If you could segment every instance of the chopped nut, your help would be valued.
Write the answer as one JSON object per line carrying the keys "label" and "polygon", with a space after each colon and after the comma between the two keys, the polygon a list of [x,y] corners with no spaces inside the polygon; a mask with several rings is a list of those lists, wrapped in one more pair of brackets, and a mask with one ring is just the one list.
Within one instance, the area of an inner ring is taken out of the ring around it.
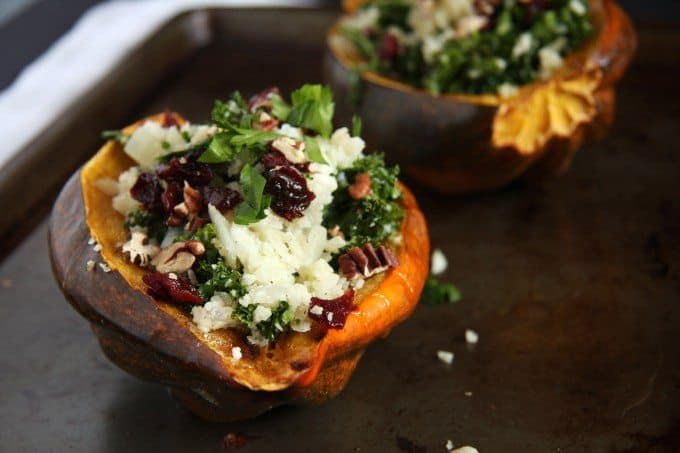
{"label": "chopped nut", "polygon": [[261,112],[257,120],[253,125],[254,129],[265,131],[270,131],[274,129],[278,126],[279,122],[276,118],[274,118],[266,112]]}
{"label": "chopped nut", "polygon": [[191,241],[176,242],[161,250],[153,259],[151,263],[159,273],[182,273],[188,271],[193,265],[197,256],[202,256],[205,252],[205,247],[200,241],[190,240]]}
{"label": "chopped nut", "polygon": [[158,246],[151,244],[146,244],[147,238],[147,234],[141,231],[132,231],[130,240],[122,246],[122,253],[127,254],[130,262],[144,267],[148,265],[151,259],[155,257],[159,253],[160,249]]}
{"label": "chopped nut", "polygon": [[397,259],[391,251],[382,245],[376,249],[370,244],[365,244],[362,248],[356,247],[349,250],[349,252],[340,256],[338,261],[341,272],[348,278],[357,278],[358,276],[369,277],[385,271],[391,267],[397,267],[399,264]]}
{"label": "chopped nut", "polygon": [[349,194],[354,200],[359,200],[367,196],[371,193],[371,179],[368,173],[361,173],[356,176],[354,182],[348,189]]}
{"label": "chopped nut", "polygon": [[331,228],[328,231],[331,237],[340,237],[344,239],[344,234],[340,228],[339,225],[336,225]]}
{"label": "chopped nut", "polygon": [[281,136],[272,142],[271,148],[282,153],[290,163],[298,164],[307,161],[304,151],[305,147],[305,143],[286,136]]}

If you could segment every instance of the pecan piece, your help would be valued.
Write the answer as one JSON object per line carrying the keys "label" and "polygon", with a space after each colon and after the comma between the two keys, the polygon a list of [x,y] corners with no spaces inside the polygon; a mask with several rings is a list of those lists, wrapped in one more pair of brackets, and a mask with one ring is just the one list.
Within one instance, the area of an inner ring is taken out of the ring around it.
{"label": "pecan piece", "polygon": [[130,262],[137,265],[145,267],[149,264],[150,260],[158,254],[160,250],[158,246],[151,244],[146,244],[147,238],[147,234],[141,231],[132,231],[130,240],[122,246],[122,252],[127,255]]}
{"label": "pecan piece", "polygon": [[278,120],[262,110],[257,120],[253,124],[254,129],[264,131],[270,131],[274,129],[278,126],[279,122]]}
{"label": "pecan piece", "polygon": [[151,263],[159,273],[182,273],[188,271],[193,265],[197,256],[202,256],[205,252],[205,247],[200,241],[190,240],[189,241],[177,242],[161,250],[154,258]]}
{"label": "pecan piece", "polygon": [[271,148],[282,153],[288,161],[294,164],[298,164],[307,161],[304,151],[305,147],[305,143],[286,136],[280,136],[271,143]]}
{"label": "pecan piece", "polygon": [[338,260],[340,270],[347,278],[352,279],[361,276],[367,278],[385,271],[391,267],[397,267],[399,263],[395,255],[388,249],[382,245],[376,249],[370,244],[365,244],[362,248],[356,247],[349,250],[349,252],[340,256]]}
{"label": "pecan piece", "polygon": [[348,191],[350,196],[354,199],[359,200],[367,196],[371,193],[371,179],[368,173],[361,173],[356,175],[355,179],[353,184],[348,187]]}

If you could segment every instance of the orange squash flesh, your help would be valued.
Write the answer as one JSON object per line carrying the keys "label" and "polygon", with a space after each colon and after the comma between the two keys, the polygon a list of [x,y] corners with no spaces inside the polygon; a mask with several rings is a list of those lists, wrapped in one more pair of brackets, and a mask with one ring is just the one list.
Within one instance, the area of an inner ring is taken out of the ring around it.
{"label": "orange squash flesh", "polygon": [[[406,318],[415,308],[429,270],[429,240],[425,220],[412,193],[402,185],[403,195],[402,204],[407,213],[401,228],[402,244],[394,251],[401,266],[367,280],[366,285],[358,291],[355,299],[356,309],[348,316],[344,329],[324,331],[317,326],[307,333],[290,332],[282,335],[269,347],[259,348],[248,344],[244,334],[236,329],[222,329],[205,334],[198,329],[189,315],[172,304],[149,297],[149,301],[176,320],[179,328],[187,329],[201,342],[207,345],[221,357],[222,379],[232,386],[267,392],[289,390],[291,401],[321,401],[335,395],[343,388],[367,345]],[[92,236],[101,246],[101,256],[111,269],[120,273],[133,291],[147,292],[141,277],[149,271],[128,262],[120,251],[120,244],[127,240],[123,217],[113,209],[110,196],[98,189],[97,182],[104,178],[117,179],[119,173],[136,164],[125,154],[119,142],[109,141],[100,150],[81,170],[81,182],[87,222]],[[125,128],[123,133],[130,134],[148,120],[160,122],[164,115],[156,115]],[[233,361],[230,350],[236,346],[241,347],[243,354],[241,360]],[[173,114],[180,125],[185,121],[178,115]],[[188,395],[177,395],[182,399],[189,399]]]}

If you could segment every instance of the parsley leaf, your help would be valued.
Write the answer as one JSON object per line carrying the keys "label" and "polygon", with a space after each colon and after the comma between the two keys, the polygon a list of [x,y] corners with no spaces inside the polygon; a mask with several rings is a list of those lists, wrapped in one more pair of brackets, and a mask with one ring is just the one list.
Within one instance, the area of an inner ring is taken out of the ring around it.
{"label": "parsley leaf", "polygon": [[362,118],[356,115],[353,115],[352,120],[352,136],[355,137],[360,137],[362,128]]}
{"label": "parsley leaf", "polygon": [[422,302],[431,305],[453,304],[461,299],[461,293],[453,284],[441,282],[436,278],[432,276],[428,276],[425,287],[421,296]]}
{"label": "parsley leaf", "polygon": [[323,164],[328,164],[324,157],[322,153],[318,141],[315,139],[317,138],[305,136],[304,138],[306,154],[310,161]]}
{"label": "parsley leaf", "polygon": [[291,108],[280,95],[276,94],[271,95],[272,108],[272,112],[273,116],[285,122],[290,114]]}
{"label": "parsley leaf", "polygon": [[262,131],[254,129],[234,128],[235,133],[231,138],[230,143],[235,146],[242,147],[254,147],[263,148],[268,143],[276,139],[280,135],[275,132]]}
{"label": "parsley leaf", "polygon": [[121,144],[125,144],[129,140],[130,136],[126,135],[120,130],[106,130],[101,133],[101,138],[104,140],[115,140],[121,143]]}
{"label": "parsley leaf", "polygon": [[332,120],[335,106],[332,93],[329,86],[315,85],[306,84],[291,94],[292,107],[289,114],[285,120],[292,125],[311,130],[325,137],[329,137],[332,131]]}
{"label": "parsley leaf", "polygon": [[199,162],[216,164],[230,161],[236,158],[238,154],[238,150],[231,145],[231,135],[225,132],[221,132],[214,135],[208,147],[198,159]]}
{"label": "parsley leaf", "polygon": [[259,221],[265,217],[264,210],[269,207],[271,200],[270,196],[264,194],[264,189],[266,182],[265,178],[250,165],[246,164],[241,171],[240,176],[240,183],[243,189],[244,195],[244,201],[238,205],[235,211],[235,223],[245,225]]}

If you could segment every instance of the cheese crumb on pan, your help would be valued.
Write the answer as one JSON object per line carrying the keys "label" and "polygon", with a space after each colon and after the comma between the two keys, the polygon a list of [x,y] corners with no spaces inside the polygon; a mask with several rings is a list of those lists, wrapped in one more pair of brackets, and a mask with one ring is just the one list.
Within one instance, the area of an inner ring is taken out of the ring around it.
{"label": "cheese crumb on pan", "polygon": [[437,356],[440,361],[444,363],[449,365],[453,363],[454,357],[454,353],[449,351],[442,350],[438,350],[440,351],[437,351]]}
{"label": "cheese crumb on pan", "polygon": [[446,257],[443,252],[439,249],[435,249],[432,254],[431,259],[431,275],[439,275],[443,273],[447,269],[448,265],[448,261]]}
{"label": "cheese crumb on pan", "polygon": [[477,344],[479,339],[479,335],[475,331],[470,329],[466,329],[465,334],[465,338],[467,343],[470,344]]}

